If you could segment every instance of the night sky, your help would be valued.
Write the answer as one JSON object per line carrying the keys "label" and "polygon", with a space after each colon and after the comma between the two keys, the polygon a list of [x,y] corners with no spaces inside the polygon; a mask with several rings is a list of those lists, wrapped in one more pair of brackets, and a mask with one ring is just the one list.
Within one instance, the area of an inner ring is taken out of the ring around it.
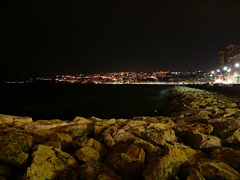
{"label": "night sky", "polygon": [[212,70],[218,68],[218,51],[225,49],[230,43],[240,43],[240,0],[144,0],[50,0],[6,0],[1,3],[1,59],[0,64],[1,80],[16,79],[63,74],[94,73],[122,71],[190,70]]}

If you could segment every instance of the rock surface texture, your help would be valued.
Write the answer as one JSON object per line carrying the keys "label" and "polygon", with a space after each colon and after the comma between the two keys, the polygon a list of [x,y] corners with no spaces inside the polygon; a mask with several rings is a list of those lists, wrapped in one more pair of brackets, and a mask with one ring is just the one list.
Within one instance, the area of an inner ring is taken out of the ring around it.
{"label": "rock surface texture", "polygon": [[132,180],[159,180],[182,179],[193,180],[222,179],[240,180],[240,111],[238,102],[236,98],[202,90],[181,86],[176,86],[169,92],[169,96],[172,100],[163,116],[149,117],[141,116],[130,119],[102,119],[95,117],[88,118],[78,117],[72,120],[40,120],[34,121],[28,117],[22,117],[0,114],[0,179],[43,180]]}

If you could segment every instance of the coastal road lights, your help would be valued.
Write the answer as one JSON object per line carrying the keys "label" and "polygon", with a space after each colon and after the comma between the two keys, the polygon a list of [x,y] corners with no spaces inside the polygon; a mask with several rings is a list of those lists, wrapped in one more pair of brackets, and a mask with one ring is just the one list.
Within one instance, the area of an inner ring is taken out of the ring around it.
{"label": "coastal road lights", "polygon": [[225,66],[224,65],[223,70],[227,72],[227,78],[226,82],[228,83],[232,83],[231,76],[230,72],[231,72],[232,69],[229,67]]}
{"label": "coastal road lights", "polygon": [[221,75],[221,83],[223,83],[223,75],[221,70],[219,69],[217,69],[217,73],[218,71]]}
{"label": "coastal road lights", "polygon": [[240,75],[239,70],[240,64],[238,62],[233,66],[235,66],[234,71],[234,79],[235,77],[234,81],[237,83],[239,83],[239,77]]}

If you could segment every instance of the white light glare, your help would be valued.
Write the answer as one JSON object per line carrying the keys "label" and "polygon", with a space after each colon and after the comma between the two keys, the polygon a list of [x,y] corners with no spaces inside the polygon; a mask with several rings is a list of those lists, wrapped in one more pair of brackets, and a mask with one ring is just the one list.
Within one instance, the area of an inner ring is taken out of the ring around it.
{"label": "white light glare", "polygon": [[237,64],[236,62],[235,67],[239,67],[240,65],[238,62]]}

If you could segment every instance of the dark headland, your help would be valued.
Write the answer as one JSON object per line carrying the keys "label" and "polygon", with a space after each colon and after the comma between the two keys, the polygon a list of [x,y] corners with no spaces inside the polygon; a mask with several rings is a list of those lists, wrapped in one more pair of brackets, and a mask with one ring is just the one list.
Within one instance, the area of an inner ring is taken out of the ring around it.
{"label": "dark headland", "polygon": [[45,180],[53,180],[57,179],[66,180],[88,180],[99,179],[113,180],[118,179],[128,180],[132,179],[147,180],[184,179],[192,180],[197,179],[240,179],[240,112],[238,95],[234,93],[230,95],[226,94],[221,94],[211,87],[204,87],[194,88],[182,86],[176,86],[168,93],[171,100],[167,109],[162,116],[151,117],[147,116],[137,116],[130,119],[101,119],[96,117],[86,118],[78,116],[69,121],[56,119],[32,121],[32,117],[24,117],[8,115],[0,115],[0,179]]}

